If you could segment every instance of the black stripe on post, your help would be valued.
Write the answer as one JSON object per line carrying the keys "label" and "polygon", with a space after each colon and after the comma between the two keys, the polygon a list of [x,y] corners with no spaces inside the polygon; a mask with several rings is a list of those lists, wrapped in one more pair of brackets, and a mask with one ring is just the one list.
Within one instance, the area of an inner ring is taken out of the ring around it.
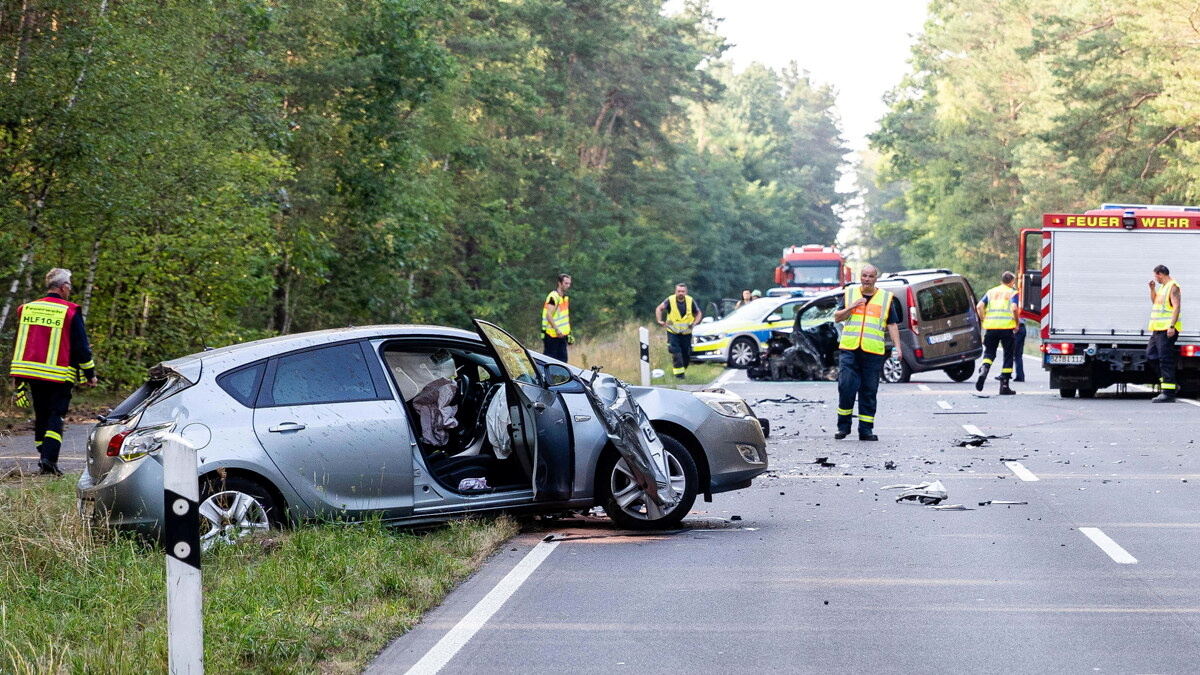
{"label": "black stripe on post", "polygon": [[649,345],[645,343],[640,343],[640,360],[643,362],[648,363],[650,359],[649,358]]}
{"label": "black stripe on post", "polygon": [[166,554],[198,570],[201,566],[198,502],[189,499],[169,489],[164,489],[164,542]]}

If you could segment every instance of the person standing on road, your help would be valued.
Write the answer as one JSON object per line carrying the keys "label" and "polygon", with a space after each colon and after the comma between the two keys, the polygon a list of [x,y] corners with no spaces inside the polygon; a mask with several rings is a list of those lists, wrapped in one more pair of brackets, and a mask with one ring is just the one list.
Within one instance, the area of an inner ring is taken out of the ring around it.
{"label": "person standing on road", "polygon": [[1150,298],[1152,306],[1148,328],[1152,333],[1146,351],[1147,361],[1157,362],[1160,376],[1160,394],[1151,400],[1156,403],[1174,402],[1177,390],[1176,373],[1176,352],[1175,345],[1182,327],[1181,316],[1181,288],[1171,276],[1167,267],[1160,264],[1154,268],[1154,279],[1148,282]]}
{"label": "person standing on road", "polygon": [[[684,379],[691,356],[692,328],[701,321],[703,314],[691,296],[687,294],[687,286],[683,282],[676,285],[674,295],[667,297],[655,310],[657,323],[667,329],[668,349],[673,358],[673,373],[677,379]],[[666,321],[662,318],[666,311]]]}
{"label": "person standing on road", "polygon": [[17,311],[17,334],[10,374],[30,396],[35,416],[35,445],[39,451],[39,473],[61,476],[57,463],[62,443],[63,418],[68,409],[74,384],[78,382],[93,388],[97,382],[94,363],[80,306],[68,301],[72,291],[71,271],[54,267],[45,276],[47,295],[41,299],[20,306]]}
{"label": "person standing on road", "polygon": [[842,439],[849,435],[853,420],[853,407],[858,399],[859,439],[863,441],[878,441],[874,428],[878,386],[886,351],[885,332],[890,335],[897,357],[903,358],[898,326],[902,313],[893,293],[875,286],[879,274],[877,268],[868,264],[860,272],[860,285],[846,289],[834,315],[835,322],[845,322],[839,344],[839,353],[837,429],[834,439]]}
{"label": "person standing on road", "polygon": [[747,289],[742,290],[740,299],[736,302],[735,309],[739,308],[747,304],[753,300],[751,290]]}
{"label": "person standing on road", "polygon": [[574,338],[571,334],[568,291],[573,280],[569,274],[558,274],[556,290],[550,291],[544,303],[542,315],[543,354],[566,363],[568,359],[568,344],[574,344]]}
{"label": "person standing on road", "polygon": [[982,327],[984,331],[984,354],[975,388],[978,392],[983,390],[987,375],[995,359],[998,346],[1002,346],[1004,357],[1000,378],[999,395],[1012,395],[1016,393],[1010,387],[1015,354],[1015,337],[1020,327],[1019,310],[1019,302],[1015,285],[1015,274],[1006,270],[1001,277],[1001,284],[989,290],[976,305],[977,313],[983,317]]}

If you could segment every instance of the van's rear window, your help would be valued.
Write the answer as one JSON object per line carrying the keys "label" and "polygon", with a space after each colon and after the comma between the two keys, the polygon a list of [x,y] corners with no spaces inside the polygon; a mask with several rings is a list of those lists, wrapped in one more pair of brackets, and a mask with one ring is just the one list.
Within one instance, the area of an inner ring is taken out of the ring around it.
{"label": "van's rear window", "polygon": [[967,313],[971,303],[965,288],[961,283],[946,283],[928,287],[917,292],[917,301],[920,320],[925,321],[937,320]]}

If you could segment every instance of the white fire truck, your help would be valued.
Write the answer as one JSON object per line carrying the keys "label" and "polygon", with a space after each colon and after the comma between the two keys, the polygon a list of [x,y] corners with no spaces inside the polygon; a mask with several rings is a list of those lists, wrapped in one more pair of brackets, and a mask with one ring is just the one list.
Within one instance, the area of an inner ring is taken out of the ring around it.
{"label": "white fire truck", "polygon": [[1144,354],[1150,337],[1148,323],[1151,305],[1147,282],[1154,278],[1153,269],[1162,263],[1182,288],[1181,331],[1176,345],[1179,353],[1177,379],[1181,389],[1194,391],[1200,388],[1200,322],[1200,207],[1180,206],[1106,204],[1082,214],[1045,214],[1041,228],[1021,231],[1019,274],[1022,283],[1021,304],[1023,318],[1039,321],[1043,365],[1050,375],[1050,387],[1057,388],[1063,398],[1094,396],[1097,390],[1113,385],[1158,384],[1158,374]]}

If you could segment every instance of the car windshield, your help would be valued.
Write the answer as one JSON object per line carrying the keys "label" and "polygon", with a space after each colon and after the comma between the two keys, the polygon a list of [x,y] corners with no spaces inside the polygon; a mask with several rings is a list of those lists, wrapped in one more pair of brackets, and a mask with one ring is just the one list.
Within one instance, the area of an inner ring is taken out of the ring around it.
{"label": "car windshield", "polygon": [[802,262],[790,263],[792,279],[789,285],[795,286],[812,285],[833,285],[840,284],[839,273],[839,265],[835,262],[822,261],[818,262]]}
{"label": "car windshield", "polygon": [[760,321],[769,313],[777,308],[781,303],[781,298],[761,298],[744,305],[722,319],[722,321],[750,321],[755,322]]}
{"label": "car windshield", "polygon": [[958,283],[949,283],[930,287],[917,291],[917,297],[918,309],[921,320],[930,321],[966,313],[970,306],[970,301],[963,285]]}

